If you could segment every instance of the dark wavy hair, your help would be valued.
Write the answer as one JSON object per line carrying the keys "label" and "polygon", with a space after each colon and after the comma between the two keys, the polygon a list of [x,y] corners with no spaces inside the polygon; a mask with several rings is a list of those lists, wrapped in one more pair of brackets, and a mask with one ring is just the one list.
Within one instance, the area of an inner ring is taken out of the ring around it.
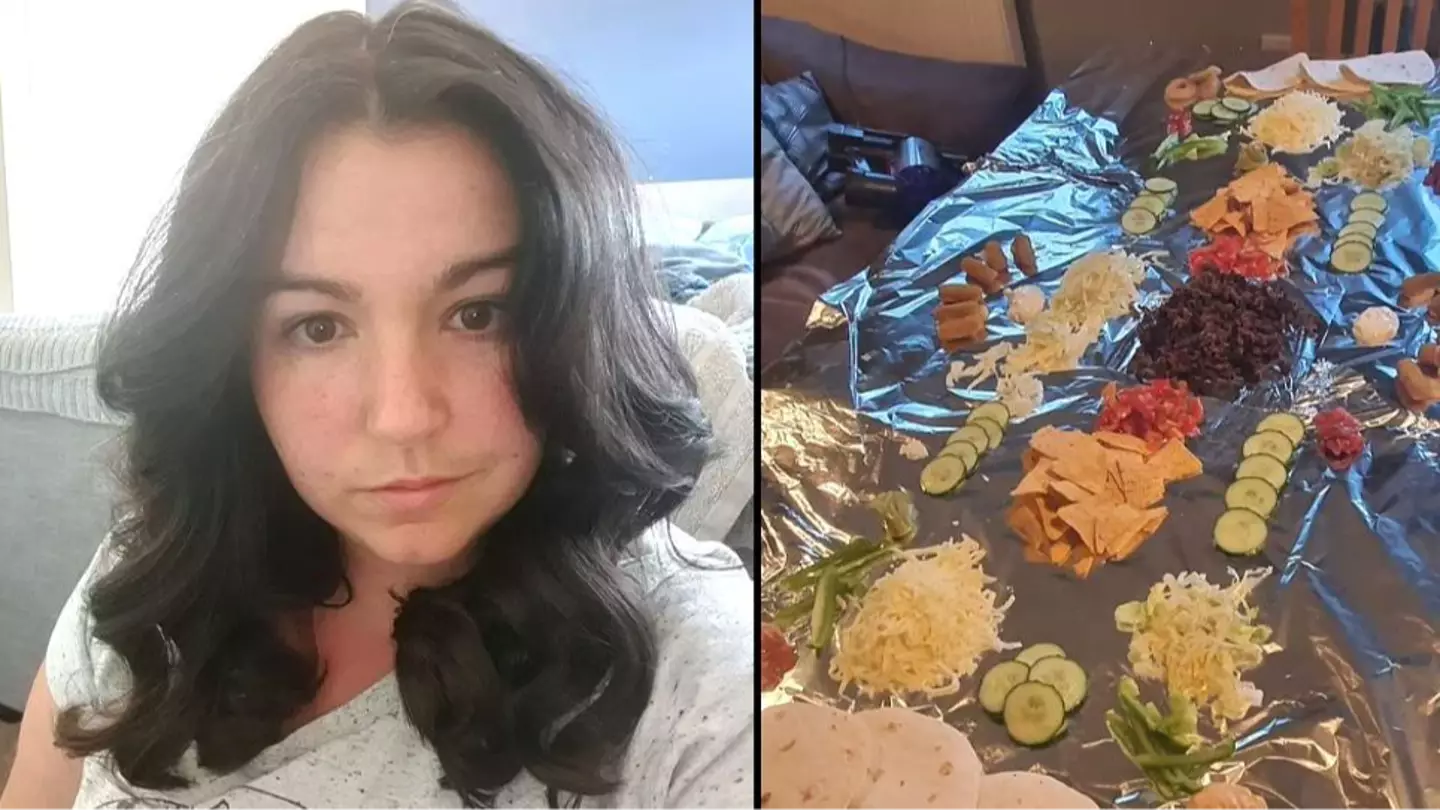
{"label": "dark wavy hair", "polygon": [[448,787],[470,805],[488,804],[523,768],[547,787],[549,800],[614,791],[622,755],[652,692],[656,654],[653,629],[622,563],[643,530],[672,513],[689,494],[709,452],[710,436],[692,378],[658,298],[658,282],[642,251],[636,197],[624,155],[595,114],[545,69],[445,7],[407,1],[376,22],[354,13],[327,14],[298,27],[239,87],[197,146],[173,198],[148,236],[101,343],[98,380],[101,399],[129,417],[120,469],[126,493],[112,537],[119,561],[90,590],[95,637],[122,656],[132,680],[128,693],[113,705],[68,708],[58,720],[57,741],[75,756],[107,752],[119,773],[135,786],[163,790],[185,785],[175,766],[192,742],[205,769],[231,772],[283,737],[286,722],[315,697],[322,677],[311,636],[285,632],[346,586],[340,538],[298,498],[257,415],[250,379],[250,341],[266,274],[275,270],[289,229],[306,150],[327,130],[353,123],[385,130],[432,123],[459,126],[488,142],[501,158],[522,209],[519,257],[508,296],[515,389],[527,421],[545,441],[544,457],[529,491],[481,538],[477,565],[453,584],[416,590],[401,601],[395,622],[396,676],[407,717],[437,754]]}

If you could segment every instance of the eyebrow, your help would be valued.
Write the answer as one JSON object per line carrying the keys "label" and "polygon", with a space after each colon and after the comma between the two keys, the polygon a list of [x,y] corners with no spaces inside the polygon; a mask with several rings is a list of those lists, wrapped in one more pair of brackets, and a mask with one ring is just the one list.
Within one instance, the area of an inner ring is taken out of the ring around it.
{"label": "eyebrow", "polygon": [[[454,291],[478,275],[514,267],[519,247],[511,247],[494,253],[478,255],[451,264],[437,280],[434,286],[435,294]],[[352,303],[359,301],[362,296],[360,290],[352,284],[327,278],[298,274],[282,271],[280,277],[267,287],[266,295],[290,291],[306,291],[328,296],[343,302]]]}

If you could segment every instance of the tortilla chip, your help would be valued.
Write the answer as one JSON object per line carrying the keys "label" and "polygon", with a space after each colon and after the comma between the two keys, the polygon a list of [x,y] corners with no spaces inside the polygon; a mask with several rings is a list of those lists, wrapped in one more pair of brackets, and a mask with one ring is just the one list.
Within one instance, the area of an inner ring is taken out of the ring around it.
{"label": "tortilla chip", "polygon": [[1094,499],[1065,505],[1060,508],[1057,514],[1067,525],[1073,529],[1080,543],[1093,552],[1097,550],[1097,540],[1100,529],[1100,522],[1105,519],[1104,515],[1097,511]]}
{"label": "tortilla chip", "polygon": [[1107,470],[1106,456],[1102,448],[1096,444],[1083,450],[1078,448],[1057,460],[1051,468],[1055,476],[1068,480],[1093,493],[1098,494],[1103,491]]}
{"label": "tortilla chip", "polygon": [[1251,221],[1255,231],[1268,231],[1272,230],[1270,225],[1271,201],[1279,198],[1266,196],[1258,198],[1253,202],[1250,209]]}
{"label": "tortilla chip", "polygon": [[1271,231],[1284,233],[1301,224],[1318,220],[1312,196],[1302,191],[1284,196],[1265,198],[1265,209],[1269,214],[1267,226],[1263,227],[1259,224],[1259,217],[1255,218],[1255,230]]}
{"label": "tortilla chip", "polygon": [[1226,191],[1232,198],[1241,203],[1250,203],[1261,197],[1271,196],[1281,191],[1283,178],[1289,175],[1278,163],[1271,162],[1263,165],[1245,174],[1225,187],[1222,191]]}
{"label": "tortilla chip", "polygon": [[1113,549],[1125,546],[1130,542],[1132,534],[1140,533],[1147,518],[1146,512],[1127,504],[1119,504],[1110,508],[1105,518],[1100,524],[1100,533],[1097,539],[1097,551],[1103,554]]}
{"label": "tortilla chip", "polygon": [[1078,452],[1084,453],[1093,449],[1097,445],[1092,437],[1082,432],[1058,429],[1052,426],[1042,427],[1031,439],[1031,448],[1052,459],[1057,459]]}
{"label": "tortilla chip", "polygon": [[1133,554],[1143,543],[1147,539],[1155,533],[1168,515],[1168,509],[1162,506],[1145,511],[1145,522],[1141,527],[1140,531],[1136,533],[1122,546],[1113,550],[1112,558],[1116,560],[1124,560]]}
{"label": "tortilla chip", "polygon": [[1045,533],[1040,521],[1038,509],[1035,505],[1034,500],[1018,501],[1007,513],[1006,518],[1007,525],[1023,539],[1027,547],[1040,548],[1047,540]]}
{"label": "tortilla chip", "polygon": [[1136,503],[1141,500],[1163,498],[1163,483],[1148,467],[1145,457],[1117,451],[1108,456],[1103,496],[1113,503]]}
{"label": "tortilla chip", "polygon": [[1280,259],[1289,245],[1288,235],[1284,233],[1257,233],[1252,236],[1251,241],[1254,246],[1273,258]]}
{"label": "tortilla chip", "polygon": [[1048,541],[1057,541],[1064,537],[1069,528],[1065,522],[1059,518],[1056,510],[1059,505],[1051,502],[1048,497],[1039,497],[1035,501],[1042,529]]}
{"label": "tortilla chip", "polygon": [[1050,546],[1049,553],[1049,558],[1050,562],[1056,565],[1062,565],[1066,563],[1070,557],[1072,548],[1069,543],[1062,541],[1058,541]]}
{"label": "tortilla chip", "polygon": [[1099,432],[1094,434],[1045,427],[1032,438],[1032,451],[1037,453],[1034,465],[1015,488],[1016,495],[1006,516],[1007,525],[1021,538],[1026,561],[1069,567],[1083,580],[1106,561],[1126,559],[1157,531],[1169,511],[1156,503],[1164,499],[1166,483],[1200,474],[1200,463],[1180,441],[1170,441],[1152,453],[1144,440],[1126,434]]}
{"label": "tortilla chip", "polygon": [[1027,448],[1022,455],[1022,469],[1024,473],[1028,474],[1035,466],[1040,461],[1046,457],[1033,448]]}
{"label": "tortilla chip", "polygon": [[1018,496],[1042,494],[1047,491],[1051,480],[1050,471],[1054,463],[1049,458],[1042,458],[1024,477],[1011,492],[1011,496]]}
{"label": "tortilla chip", "polygon": [[1183,441],[1171,440],[1147,460],[1147,467],[1167,484],[1190,479],[1203,473],[1203,465],[1197,457],[1189,451]]}
{"label": "tortilla chip", "polygon": [[1249,230],[1245,220],[1245,212],[1236,210],[1228,213],[1222,218],[1222,225],[1225,225],[1234,230],[1241,236],[1246,236]]}
{"label": "tortilla chip", "polygon": [[1094,433],[1095,440],[1108,450],[1123,451],[1143,455],[1147,454],[1149,450],[1147,443],[1142,439],[1131,435],[1104,431]]}
{"label": "tortilla chip", "polygon": [[1072,481],[1061,479],[1051,479],[1048,484],[1049,490],[1067,502],[1072,503],[1089,500],[1095,495]]}
{"label": "tortilla chip", "polygon": [[1228,201],[1228,195],[1222,194],[1215,195],[1211,200],[1191,210],[1190,216],[1192,223],[1203,230],[1208,231],[1214,230],[1219,222],[1229,212]]}

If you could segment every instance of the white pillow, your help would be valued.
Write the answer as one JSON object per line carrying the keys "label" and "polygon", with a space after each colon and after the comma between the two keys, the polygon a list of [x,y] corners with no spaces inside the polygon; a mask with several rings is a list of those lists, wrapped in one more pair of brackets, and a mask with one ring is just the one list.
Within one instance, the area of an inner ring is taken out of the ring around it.
{"label": "white pillow", "polygon": [[688,306],[663,303],[674,319],[680,345],[697,381],[702,408],[711,423],[715,442],[715,456],[700,475],[693,493],[672,518],[677,526],[697,539],[724,543],[741,515],[754,496],[754,385],[747,374],[744,350],[724,322],[715,316]]}

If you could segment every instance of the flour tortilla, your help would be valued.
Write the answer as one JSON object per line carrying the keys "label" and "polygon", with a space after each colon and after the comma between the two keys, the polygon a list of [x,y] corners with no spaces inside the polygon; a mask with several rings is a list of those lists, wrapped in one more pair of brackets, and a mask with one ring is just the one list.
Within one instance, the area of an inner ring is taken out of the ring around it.
{"label": "flour tortilla", "polygon": [[793,702],[767,708],[761,714],[761,807],[788,808],[848,808],[869,784],[869,774],[875,767],[877,755],[875,742],[867,726],[850,715],[826,706]]}
{"label": "flour tortilla", "polygon": [[1243,78],[1248,87],[1261,93],[1281,93],[1299,86],[1305,76],[1303,66],[1308,60],[1307,54],[1299,53],[1286,58],[1261,70],[1241,72],[1231,76]]}
{"label": "flour tortilla", "polygon": [[1436,76],[1435,62],[1423,51],[1406,51],[1397,53],[1378,54],[1347,60],[1341,65],[1341,71],[1348,78],[1357,82],[1414,85],[1426,85]]}
{"label": "flour tortilla", "polygon": [[868,789],[853,806],[859,808],[978,808],[983,768],[978,756],[965,735],[942,721],[903,708],[883,708],[858,713],[854,716],[867,726],[878,747],[879,757]]}
{"label": "flour tortilla", "polygon": [[1097,804],[1088,797],[1053,778],[1042,774],[1030,772],[1004,772],[985,776],[980,783],[979,806],[985,808],[1098,808]]}
{"label": "flour tortilla", "polygon": [[1352,96],[1368,93],[1370,84],[1346,76],[1340,69],[1345,60],[1307,60],[1301,67],[1311,83],[1322,92],[1328,91],[1332,95]]}

